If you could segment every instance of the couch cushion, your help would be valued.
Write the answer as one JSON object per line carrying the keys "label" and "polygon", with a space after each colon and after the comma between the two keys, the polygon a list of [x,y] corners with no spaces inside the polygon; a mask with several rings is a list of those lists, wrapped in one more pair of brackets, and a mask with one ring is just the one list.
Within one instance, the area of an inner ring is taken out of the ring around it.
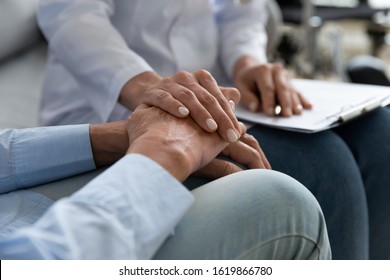
{"label": "couch cushion", "polygon": [[11,55],[21,51],[35,43],[41,38],[36,19],[36,11],[38,0],[0,0],[0,61],[3,60]]}
{"label": "couch cushion", "polygon": [[0,63],[0,128],[17,128],[32,127],[37,125],[37,117],[41,93],[41,88],[45,72],[47,49],[46,44],[42,43],[34,46],[27,51],[15,56],[11,59]]}

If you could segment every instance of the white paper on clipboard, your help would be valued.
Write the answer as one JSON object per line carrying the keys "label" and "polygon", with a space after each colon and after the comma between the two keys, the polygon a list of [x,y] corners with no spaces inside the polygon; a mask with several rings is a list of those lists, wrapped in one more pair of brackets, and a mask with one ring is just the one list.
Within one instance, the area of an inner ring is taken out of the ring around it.
{"label": "white paper on clipboard", "polygon": [[237,117],[241,120],[260,124],[282,129],[308,133],[313,133],[325,130],[339,125],[375,109],[390,104],[390,87],[369,85],[351,84],[344,83],[309,80],[302,80],[296,79],[292,81],[294,87],[304,95],[313,105],[312,110],[306,110],[299,116],[293,116],[289,118],[281,117],[267,117],[263,112],[254,113],[238,105],[235,112]]}

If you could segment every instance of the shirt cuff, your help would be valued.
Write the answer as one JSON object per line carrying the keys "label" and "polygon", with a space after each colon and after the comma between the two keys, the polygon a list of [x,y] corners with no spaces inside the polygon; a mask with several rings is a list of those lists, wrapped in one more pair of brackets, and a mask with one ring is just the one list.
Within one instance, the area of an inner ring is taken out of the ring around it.
{"label": "shirt cuff", "polygon": [[131,63],[118,71],[112,80],[111,84],[109,88],[109,97],[105,103],[105,106],[102,111],[102,119],[104,123],[110,120],[110,117],[113,112],[115,107],[118,103],[119,96],[124,85],[132,78],[144,72],[149,71],[154,71],[143,59],[139,58],[139,61],[136,62],[132,61],[136,58],[129,61]]}
{"label": "shirt cuff", "polygon": [[89,134],[89,125],[74,125],[70,126],[47,127],[17,130],[14,134],[11,143],[13,158],[11,163],[14,170],[15,182],[18,189],[34,186],[71,176],[92,170],[96,168],[94,163]]}

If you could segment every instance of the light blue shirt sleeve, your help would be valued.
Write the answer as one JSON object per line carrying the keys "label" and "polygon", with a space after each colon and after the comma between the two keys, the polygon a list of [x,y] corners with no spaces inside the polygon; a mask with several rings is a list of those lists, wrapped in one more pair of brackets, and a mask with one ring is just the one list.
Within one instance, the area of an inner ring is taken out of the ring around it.
{"label": "light blue shirt sleeve", "polygon": [[65,198],[55,203],[37,223],[30,227],[21,229],[11,236],[0,240],[0,259],[150,259],[169,235],[174,227],[181,219],[193,201],[191,193],[179,182],[159,165],[153,161],[141,155],[135,154],[126,156],[69,198]]}
{"label": "light blue shirt sleeve", "polygon": [[21,129],[10,129],[0,130],[0,194],[37,185],[67,177],[95,169],[89,135],[89,125],[76,125],[72,126],[46,127],[39,128]]}

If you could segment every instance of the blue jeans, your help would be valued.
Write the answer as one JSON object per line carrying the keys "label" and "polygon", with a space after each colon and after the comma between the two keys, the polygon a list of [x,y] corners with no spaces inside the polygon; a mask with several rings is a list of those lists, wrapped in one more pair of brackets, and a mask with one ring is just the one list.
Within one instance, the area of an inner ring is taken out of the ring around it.
{"label": "blue jeans", "polygon": [[390,112],[389,108],[384,108],[334,129],[310,135],[285,131],[259,126],[254,127],[248,131],[258,140],[274,170],[282,172],[291,176],[299,181],[311,191],[320,203],[326,220],[332,251],[333,259],[390,259]]}
{"label": "blue jeans", "polygon": [[175,229],[175,234],[167,239],[154,257],[156,259],[310,259],[329,259],[331,255],[324,217],[318,203],[312,194],[302,185],[290,177],[275,171],[263,170],[245,170],[208,183],[192,191],[196,201]]}

